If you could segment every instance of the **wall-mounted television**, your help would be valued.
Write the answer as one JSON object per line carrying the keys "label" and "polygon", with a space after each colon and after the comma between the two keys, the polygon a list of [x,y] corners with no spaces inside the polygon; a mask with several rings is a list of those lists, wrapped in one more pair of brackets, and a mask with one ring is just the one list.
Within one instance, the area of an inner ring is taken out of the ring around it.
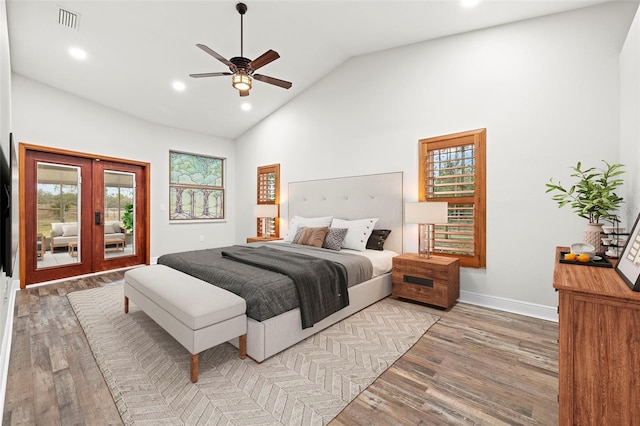
{"label": "wall-mounted television", "polygon": [[18,248],[18,237],[17,232],[14,232],[12,224],[12,212],[17,206],[13,206],[14,203],[12,199],[13,190],[17,190],[18,180],[18,162],[15,147],[12,138],[12,133],[9,136],[9,153],[10,158],[8,162],[3,150],[0,149],[1,156],[0,161],[0,239],[2,243],[0,247],[0,260],[2,268],[6,276],[12,277]]}

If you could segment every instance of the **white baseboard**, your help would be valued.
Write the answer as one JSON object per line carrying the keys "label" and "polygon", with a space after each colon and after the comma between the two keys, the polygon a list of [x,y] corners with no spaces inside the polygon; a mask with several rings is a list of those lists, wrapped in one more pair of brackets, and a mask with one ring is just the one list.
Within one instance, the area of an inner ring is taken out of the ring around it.
{"label": "white baseboard", "polygon": [[557,306],[548,306],[499,297],[486,295],[467,291],[460,291],[460,296],[459,301],[462,302],[485,307],[527,316],[555,322],[558,322]]}
{"label": "white baseboard", "polygon": [[0,419],[4,410],[4,404],[6,392],[8,371],[11,351],[12,335],[14,315],[14,310],[16,293],[20,286],[20,280],[12,280],[12,284],[9,293],[7,317],[0,351],[0,375],[1,379],[0,388]]}

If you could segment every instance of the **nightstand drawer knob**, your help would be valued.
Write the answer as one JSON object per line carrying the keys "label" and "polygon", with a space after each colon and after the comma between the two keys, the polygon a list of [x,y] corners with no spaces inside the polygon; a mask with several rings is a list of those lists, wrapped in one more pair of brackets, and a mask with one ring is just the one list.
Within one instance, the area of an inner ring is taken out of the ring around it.
{"label": "nightstand drawer knob", "polygon": [[426,278],[417,277],[408,275],[404,275],[402,280],[406,283],[415,284],[429,287],[433,288],[433,280]]}

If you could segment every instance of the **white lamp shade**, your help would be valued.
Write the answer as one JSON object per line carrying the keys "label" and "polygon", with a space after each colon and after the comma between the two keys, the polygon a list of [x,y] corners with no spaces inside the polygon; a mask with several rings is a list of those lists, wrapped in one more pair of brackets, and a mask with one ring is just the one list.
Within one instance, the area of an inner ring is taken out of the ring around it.
{"label": "white lamp shade", "polygon": [[426,202],[421,202],[405,203],[405,222],[409,223],[428,224],[442,224],[448,222],[448,202],[443,202],[428,201]]}
{"label": "white lamp shade", "polygon": [[259,204],[254,207],[254,213],[255,217],[260,218],[273,218],[278,216],[278,205],[274,204]]}

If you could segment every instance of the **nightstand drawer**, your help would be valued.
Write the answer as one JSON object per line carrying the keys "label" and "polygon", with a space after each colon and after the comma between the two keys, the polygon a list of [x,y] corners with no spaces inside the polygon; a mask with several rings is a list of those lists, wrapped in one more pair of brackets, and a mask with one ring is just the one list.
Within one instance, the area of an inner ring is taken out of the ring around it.
{"label": "nightstand drawer", "polygon": [[422,258],[415,254],[404,254],[393,259],[392,283],[392,295],[445,308],[449,307],[459,298],[459,259],[440,257]]}

